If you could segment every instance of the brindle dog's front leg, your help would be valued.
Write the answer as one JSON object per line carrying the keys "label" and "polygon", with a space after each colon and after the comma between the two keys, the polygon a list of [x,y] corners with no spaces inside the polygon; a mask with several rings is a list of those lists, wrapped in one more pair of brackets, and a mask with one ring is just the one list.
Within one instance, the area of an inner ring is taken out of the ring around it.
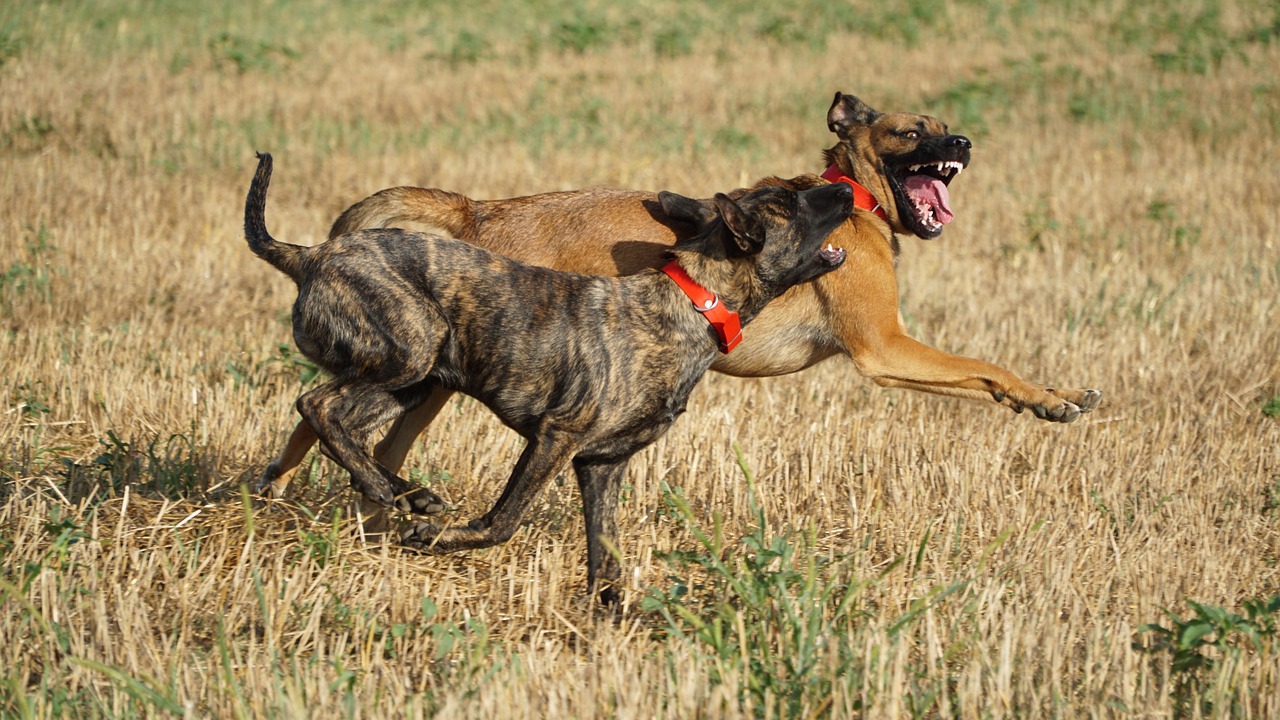
{"label": "brindle dog's front leg", "polygon": [[430,522],[417,523],[402,535],[402,542],[407,546],[430,552],[441,552],[489,547],[506,541],[515,533],[525,512],[553,477],[567,470],[571,459],[580,447],[567,434],[545,433],[531,441],[520,457],[501,496],[490,512],[466,526],[442,528]]}
{"label": "brindle dog's front leg", "polygon": [[621,567],[613,552],[617,547],[617,508],[620,491],[628,460],[610,463],[595,463],[575,459],[574,465],[582,498],[587,538],[588,594],[597,594],[603,604],[615,604],[619,598],[618,584],[621,578]]}

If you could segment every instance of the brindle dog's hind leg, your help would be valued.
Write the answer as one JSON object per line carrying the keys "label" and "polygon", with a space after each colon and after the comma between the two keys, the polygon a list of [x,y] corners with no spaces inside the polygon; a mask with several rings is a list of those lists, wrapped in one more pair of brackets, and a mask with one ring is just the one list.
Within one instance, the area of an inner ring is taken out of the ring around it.
{"label": "brindle dog's hind leg", "polygon": [[[424,400],[395,419],[385,438],[374,448],[374,458],[387,470],[398,475],[415,440],[438,414],[454,393],[434,385]],[[316,434],[304,419],[298,423],[285,446],[266,468],[254,488],[259,495],[268,491],[273,498],[282,498],[296,469],[317,440]],[[428,514],[443,510],[445,506],[436,499],[414,503],[418,508],[417,512]],[[404,489],[397,488],[397,495],[414,489],[406,483]]]}
{"label": "brindle dog's hind leg", "polygon": [[304,394],[297,402],[298,410],[324,445],[326,452],[350,473],[352,485],[366,497],[383,505],[398,507],[403,511],[424,514],[437,513],[445,507],[443,501],[428,490],[413,486],[377,463],[365,448],[365,442],[375,428],[420,402],[430,387],[424,381],[394,391],[367,379],[344,379],[340,378]]}

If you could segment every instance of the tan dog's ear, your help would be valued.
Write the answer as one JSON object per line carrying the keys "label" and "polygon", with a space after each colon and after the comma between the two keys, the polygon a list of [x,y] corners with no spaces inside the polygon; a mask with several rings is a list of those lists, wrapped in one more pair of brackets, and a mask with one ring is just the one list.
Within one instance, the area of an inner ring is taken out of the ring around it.
{"label": "tan dog's ear", "polygon": [[849,130],[855,126],[866,126],[872,124],[882,115],[855,96],[847,95],[837,91],[827,115],[829,129],[843,139],[847,136]]}
{"label": "tan dog's ear", "polygon": [[743,210],[732,198],[722,193],[717,193],[714,198],[715,204],[724,223],[726,228],[732,236],[739,251],[749,254],[757,253],[763,248],[765,233],[756,218]]}
{"label": "tan dog's ear", "polygon": [[686,197],[672,192],[663,191],[658,193],[658,199],[663,210],[671,219],[692,224],[696,229],[695,234],[702,234],[719,217],[713,204],[709,202]]}

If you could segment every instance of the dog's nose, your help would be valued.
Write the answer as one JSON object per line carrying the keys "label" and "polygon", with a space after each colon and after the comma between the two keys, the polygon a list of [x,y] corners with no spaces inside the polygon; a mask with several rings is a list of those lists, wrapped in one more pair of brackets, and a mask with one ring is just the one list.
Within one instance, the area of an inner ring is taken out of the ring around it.
{"label": "dog's nose", "polygon": [[972,148],[972,142],[966,136],[960,135],[951,135],[946,138],[946,145],[966,148]]}

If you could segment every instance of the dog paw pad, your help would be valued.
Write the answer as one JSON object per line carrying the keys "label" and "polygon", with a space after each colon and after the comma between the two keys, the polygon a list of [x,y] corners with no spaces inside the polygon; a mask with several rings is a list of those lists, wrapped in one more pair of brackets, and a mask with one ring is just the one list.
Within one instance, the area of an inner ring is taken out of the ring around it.
{"label": "dog paw pad", "polygon": [[445,512],[449,507],[445,501],[430,491],[423,489],[417,489],[397,499],[395,503],[396,507],[406,513],[421,515],[433,515]]}
{"label": "dog paw pad", "polygon": [[430,546],[438,536],[442,530],[440,527],[428,522],[415,524],[401,534],[401,542],[408,546],[421,549]]}

